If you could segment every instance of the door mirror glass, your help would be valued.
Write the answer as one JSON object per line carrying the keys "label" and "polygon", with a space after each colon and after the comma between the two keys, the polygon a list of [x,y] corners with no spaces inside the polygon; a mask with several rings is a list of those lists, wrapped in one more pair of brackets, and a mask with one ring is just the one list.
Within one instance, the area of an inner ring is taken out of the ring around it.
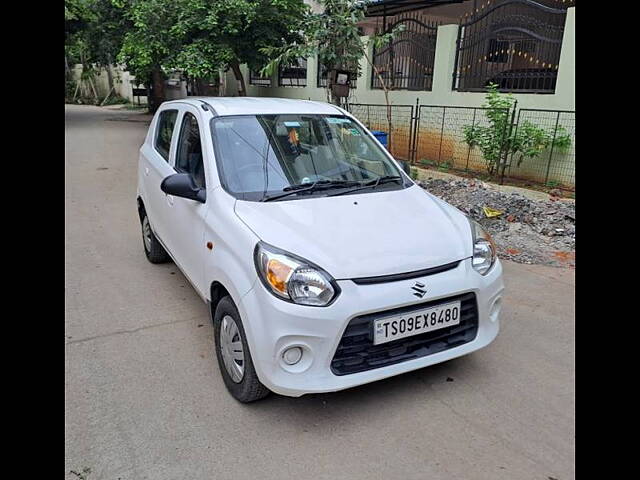
{"label": "door mirror glass", "polygon": [[404,172],[410,177],[411,177],[411,167],[408,161],[402,160],[398,160],[398,162],[401,166]]}
{"label": "door mirror glass", "polygon": [[191,175],[187,173],[177,173],[164,178],[160,186],[160,187],[163,192],[167,194],[196,201],[204,204],[206,200],[206,189],[197,185]]}

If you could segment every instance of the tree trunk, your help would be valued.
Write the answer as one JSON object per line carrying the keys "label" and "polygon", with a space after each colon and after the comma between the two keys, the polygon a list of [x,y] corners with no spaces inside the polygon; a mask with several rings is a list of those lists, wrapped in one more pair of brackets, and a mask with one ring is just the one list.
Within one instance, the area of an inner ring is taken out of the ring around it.
{"label": "tree trunk", "polygon": [[218,92],[218,96],[226,96],[226,74],[224,70],[225,69],[219,69],[219,81]]}
{"label": "tree trunk", "polygon": [[71,80],[72,78],[72,74],[71,70],[69,66],[67,55],[65,53],[65,76],[66,80]]}
{"label": "tree trunk", "polygon": [[[144,85],[147,91],[147,106],[150,113],[151,111],[151,105],[153,101],[153,86],[150,80],[150,78]],[[140,99],[138,96],[138,104],[140,104]],[[136,84],[136,87],[140,85]]]}
{"label": "tree trunk", "polygon": [[111,69],[112,67],[111,63],[110,63],[106,66],[106,70],[108,82],[109,92],[113,91],[114,89],[114,83],[113,74]]}
{"label": "tree trunk", "polygon": [[198,95],[203,96],[209,96],[208,89],[208,84],[204,79],[200,78],[198,78],[197,80],[196,78],[196,83],[197,87]]}
{"label": "tree trunk", "polygon": [[151,94],[148,98],[149,110],[150,113],[155,113],[161,104],[161,103],[165,101],[165,93],[164,74],[160,68],[154,68],[152,71],[152,85]]}
{"label": "tree trunk", "polygon": [[238,96],[246,96],[246,88],[243,75],[240,69],[239,63],[236,61],[230,62],[230,64],[236,80],[238,88]]}
{"label": "tree trunk", "polygon": [[384,92],[387,115],[388,131],[388,135],[387,139],[389,152],[391,149],[391,144],[392,122],[392,111],[391,104],[389,98],[389,89],[386,84],[379,71],[375,65],[366,53],[363,54],[365,58],[369,64],[373,69],[375,74],[378,78]]}

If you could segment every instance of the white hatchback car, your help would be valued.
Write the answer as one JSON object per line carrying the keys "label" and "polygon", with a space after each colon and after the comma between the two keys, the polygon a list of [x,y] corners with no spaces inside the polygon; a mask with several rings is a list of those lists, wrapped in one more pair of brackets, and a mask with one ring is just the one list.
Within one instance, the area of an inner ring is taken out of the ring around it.
{"label": "white hatchback car", "polygon": [[222,377],[232,396],[244,403],[262,398],[270,391],[289,396],[341,390],[428,366],[470,353],[489,344],[498,335],[503,289],[502,269],[491,239],[481,226],[456,209],[417,186],[376,138],[351,114],[328,103],[274,98],[189,98],[164,103],[156,113],[140,151],[137,200],[146,257],[154,264],[172,259],[210,307],[215,336],[216,353]]}

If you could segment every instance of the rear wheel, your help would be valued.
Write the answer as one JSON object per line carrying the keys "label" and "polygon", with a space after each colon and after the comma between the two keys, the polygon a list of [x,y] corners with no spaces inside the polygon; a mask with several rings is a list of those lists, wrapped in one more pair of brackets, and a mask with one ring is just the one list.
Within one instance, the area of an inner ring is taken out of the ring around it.
{"label": "rear wheel", "polygon": [[258,380],[249,350],[243,325],[236,307],[229,296],[225,296],[219,303],[214,314],[214,333],[217,359],[223,380],[231,395],[239,401],[245,403],[256,401],[266,396],[271,392]]}
{"label": "rear wheel", "polygon": [[148,218],[145,211],[143,215],[142,224],[142,229],[143,243],[145,254],[149,262],[156,264],[160,263],[164,263],[170,260],[170,258],[166,251],[159,242],[151,229]]}

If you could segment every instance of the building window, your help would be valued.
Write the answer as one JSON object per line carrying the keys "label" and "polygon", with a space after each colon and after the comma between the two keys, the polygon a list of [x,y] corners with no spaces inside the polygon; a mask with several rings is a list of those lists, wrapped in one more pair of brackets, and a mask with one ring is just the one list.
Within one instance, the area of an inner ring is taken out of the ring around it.
{"label": "building window", "polygon": [[278,85],[284,87],[306,87],[307,83],[307,59],[299,59],[289,66],[280,66],[278,74]]}
{"label": "building window", "polygon": [[249,81],[250,85],[265,87],[271,87],[271,77],[264,77],[260,76],[256,71],[250,70],[249,75]]}

